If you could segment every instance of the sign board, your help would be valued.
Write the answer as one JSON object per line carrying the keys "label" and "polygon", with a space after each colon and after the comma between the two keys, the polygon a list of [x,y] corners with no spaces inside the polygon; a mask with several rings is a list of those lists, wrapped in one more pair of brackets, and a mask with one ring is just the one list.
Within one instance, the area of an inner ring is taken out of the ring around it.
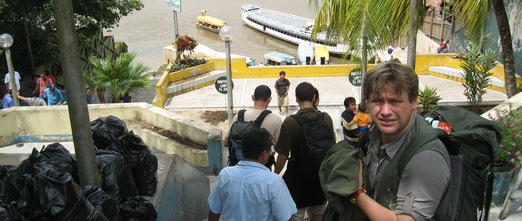
{"label": "sign board", "polygon": [[177,12],[181,12],[181,0],[166,0],[166,7],[172,10]]}
{"label": "sign board", "polygon": [[[226,76],[222,76],[217,79],[215,83],[215,87],[217,91],[223,94],[227,94],[228,85],[227,84],[227,78]],[[232,89],[234,86],[233,81],[232,83]]]}
{"label": "sign board", "polygon": [[349,79],[350,83],[354,86],[361,86],[362,84],[362,72],[360,68],[356,68],[351,71],[350,71],[349,75]]}

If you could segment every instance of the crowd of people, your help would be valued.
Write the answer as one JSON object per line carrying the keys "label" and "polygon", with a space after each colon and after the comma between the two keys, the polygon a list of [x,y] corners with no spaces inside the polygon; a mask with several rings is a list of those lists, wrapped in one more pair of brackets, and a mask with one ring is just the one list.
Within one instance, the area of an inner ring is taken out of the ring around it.
{"label": "crowd of people", "polygon": [[[282,71],[275,85],[281,117],[273,113],[271,120],[263,122],[260,128],[246,133],[243,138],[243,150],[244,157],[237,165],[225,167],[219,174],[208,200],[210,210],[208,220],[290,220],[298,221],[339,220],[386,220],[394,216],[394,220],[431,220],[435,217],[441,218],[448,214],[448,208],[438,209],[439,203],[446,199],[445,193],[450,181],[450,166],[447,154],[435,151],[427,150],[415,155],[398,178],[394,171],[399,157],[413,136],[429,127],[416,111],[418,105],[419,79],[411,68],[395,62],[386,62],[378,65],[368,73],[363,83],[363,93],[366,100],[360,102],[358,109],[355,97],[347,97],[344,101],[345,110],[341,113],[341,122],[344,138],[333,146],[351,150],[364,156],[347,167],[340,165],[342,161],[331,161],[319,172],[338,170],[345,177],[352,177],[353,182],[343,183],[341,188],[354,190],[342,198],[341,203],[332,202],[325,192],[333,183],[318,179],[311,179],[304,175],[300,167],[308,163],[298,153],[308,147],[303,141],[302,130],[304,126],[293,115],[302,115],[311,120],[322,113],[319,109],[319,89],[307,82],[299,83],[295,89],[295,95],[299,110],[289,118],[287,113],[282,113],[281,106],[285,107],[289,104],[283,100],[288,94],[290,84]],[[254,120],[261,112],[267,108],[271,100],[270,88],[265,85],[259,85],[252,96],[254,107],[246,111],[245,120]],[[439,139],[423,145],[434,146],[445,152],[444,146]],[[323,121],[333,130],[332,118],[325,112]],[[276,157],[273,173],[271,165],[266,164],[275,153]],[[340,205],[342,213],[332,207]]]}
{"label": "crowd of people", "polygon": [[[17,93],[13,94],[11,84],[11,78],[9,73],[6,73],[4,77],[4,83],[0,88],[0,92],[1,110],[15,106],[14,100],[16,96],[20,102],[20,106],[50,106],[66,104],[66,97],[63,91],[63,85],[58,83],[55,76],[50,74],[51,73],[47,70],[36,75],[33,75],[32,79],[27,88],[21,88],[21,82],[22,78],[18,71],[14,71],[13,75]],[[87,104],[92,104],[93,102],[94,89],[87,85],[85,87],[85,95]],[[98,97],[99,103],[106,103],[105,88],[97,88],[96,90]],[[120,102],[126,103],[131,102],[132,97],[127,93],[122,97],[120,98]],[[26,92],[22,94],[21,90]],[[114,100],[114,97],[109,98]]]}
{"label": "crowd of people", "polygon": [[67,101],[64,95],[61,90],[57,88],[58,83],[55,77],[49,74],[49,71],[42,72],[38,75],[34,76],[31,83],[29,87],[30,92],[28,96],[23,96],[20,91],[21,89],[21,77],[18,71],[14,71],[14,81],[16,85],[16,93],[17,94],[13,95],[11,83],[10,73],[6,73],[4,79],[5,89],[5,93],[2,100],[2,109],[10,108],[15,106],[14,100],[14,96],[19,100],[21,106],[51,106],[63,104]]}

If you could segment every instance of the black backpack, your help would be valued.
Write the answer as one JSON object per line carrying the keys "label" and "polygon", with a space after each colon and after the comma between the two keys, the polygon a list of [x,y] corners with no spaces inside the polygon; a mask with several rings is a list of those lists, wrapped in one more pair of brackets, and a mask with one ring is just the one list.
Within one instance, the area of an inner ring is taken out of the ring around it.
{"label": "black backpack", "polygon": [[263,121],[266,116],[272,112],[269,110],[265,110],[257,117],[255,121],[251,121],[247,122],[244,121],[244,114],[246,110],[239,110],[238,114],[237,122],[236,120],[231,126],[228,137],[229,145],[229,161],[228,165],[233,166],[237,164],[240,160],[244,159],[242,151],[242,141],[244,134],[249,132],[256,128],[260,128]]}
{"label": "black backpack", "polygon": [[302,114],[290,115],[301,125],[302,131],[300,139],[300,147],[298,153],[292,153],[292,157],[296,157],[296,160],[301,173],[306,178],[315,180],[319,180],[319,169],[328,151],[335,143],[335,138],[333,128],[324,121],[325,112],[317,112],[316,118],[312,119],[308,119]]}
{"label": "black backpack", "polygon": [[[452,106],[440,106],[425,115],[425,118],[432,127],[440,127],[439,123],[444,122],[449,123],[451,127],[449,134],[440,129],[429,130],[425,130],[416,135],[406,148],[398,162],[399,162],[397,169],[400,175],[411,158],[423,144],[438,138],[443,142],[450,156],[451,168],[451,188],[444,194],[450,194],[450,210],[451,220],[468,221],[477,221],[477,209],[483,212],[482,217],[487,221],[492,196],[493,180],[494,178],[492,170],[493,163],[497,157],[497,151],[503,135],[501,130],[497,124],[463,108]],[[442,209],[439,203],[439,208],[437,208],[436,216]]]}

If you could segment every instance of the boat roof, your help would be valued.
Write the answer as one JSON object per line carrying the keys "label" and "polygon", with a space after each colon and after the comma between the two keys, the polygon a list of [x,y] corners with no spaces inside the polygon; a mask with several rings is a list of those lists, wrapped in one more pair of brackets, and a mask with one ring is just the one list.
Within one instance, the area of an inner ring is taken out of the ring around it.
{"label": "boat roof", "polygon": [[283,53],[275,51],[271,51],[273,52],[269,52],[264,55],[265,59],[270,59],[277,62],[280,62],[287,59],[295,59],[294,57],[288,54]]}
{"label": "boat roof", "polygon": [[[305,36],[309,38],[312,32],[310,25],[315,23],[315,20],[308,18],[283,12],[266,9],[252,4],[244,4],[246,5],[241,5],[241,9],[247,13],[249,18],[269,27],[274,27],[280,29],[285,30],[292,33]],[[324,41],[326,38],[326,32],[321,32],[317,34],[317,39]]]}
{"label": "boat roof", "polygon": [[329,57],[329,52],[327,47],[323,45],[316,45],[315,48],[315,56],[318,57]]}
{"label": "boat roof", "polygon": [[198,16],[196,20],[197,21],[204,21],[210,24],[212,24],[218,26],[222,26],[226,24],[227,24],[227,22],[223,20],[209,16],[205,15],[206,16]]}

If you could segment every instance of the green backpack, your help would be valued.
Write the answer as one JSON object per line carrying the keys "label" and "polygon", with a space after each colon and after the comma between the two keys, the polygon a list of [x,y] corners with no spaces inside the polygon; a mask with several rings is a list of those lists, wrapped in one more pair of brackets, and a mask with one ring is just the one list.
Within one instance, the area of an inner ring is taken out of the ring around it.
{"label": "green backpack", "polygon": [[[425,115],[424,116],[427,122],[435,128],[448,122],[451,127],[449,134],[440,129],[429,130],[425,130],[416,135],[407,147],[400,159],[397,170],[400,175],[413,155],[418,152],[419,147],[423,144],[438,138],[444,143],[450,155],[451,167],[451,188],[444,194],[450,194],[451,208],[450,210],[451,220],[468,221],[478,221],[477,210],[483,211],[482,217],[487,220],[488,215],[491,202],[493,181],[494,177],[491,169],[493,163],[497,157],[497,153],[503,134],[497,124],[474,113],[459,107],[453,106],[440,106]],[[440,203],[435,218],[442,209]]]}

